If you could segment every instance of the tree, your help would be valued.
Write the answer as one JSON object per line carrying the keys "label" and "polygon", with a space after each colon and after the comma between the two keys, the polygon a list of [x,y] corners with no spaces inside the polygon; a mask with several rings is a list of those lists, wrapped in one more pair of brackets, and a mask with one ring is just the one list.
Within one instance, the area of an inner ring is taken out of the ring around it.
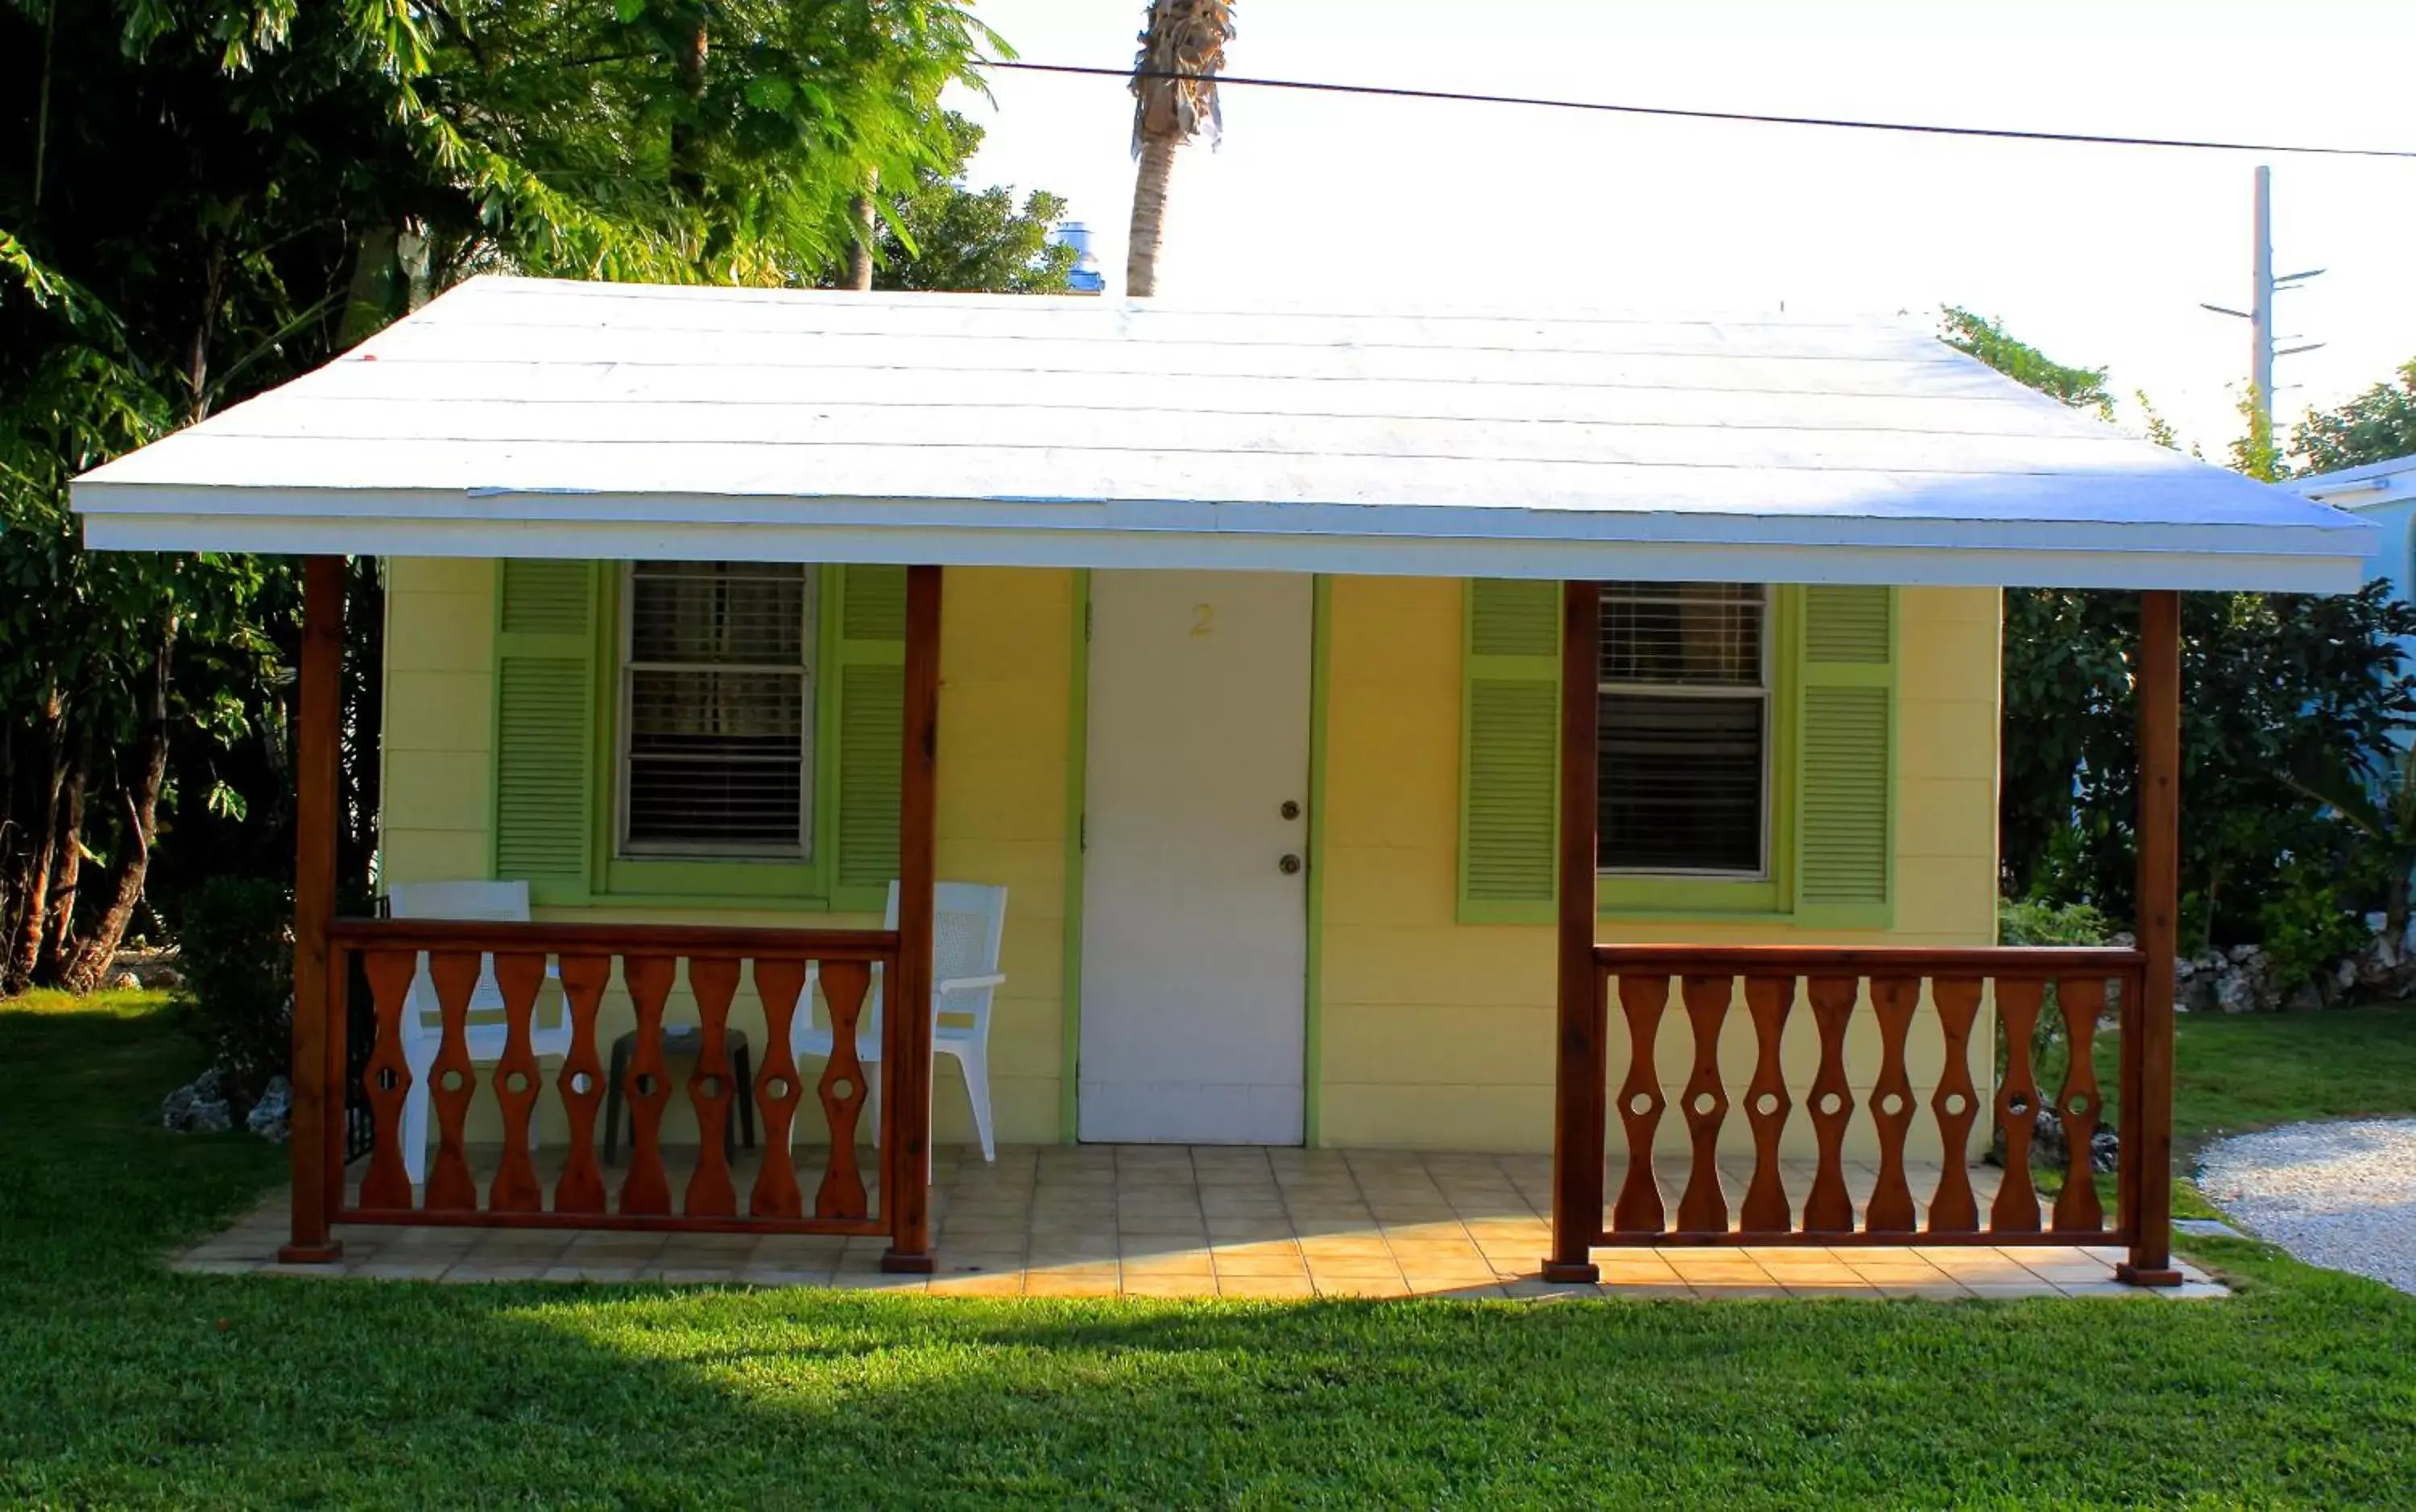
{"label": "tree", "polygon": [[1136,99],[1131,148],[1138,164],[1127,255],[1126,293],[1137,297],[1154,295],[1171,169],[1176,150],[1205,130],[1213,142],[1222,135],[1221,112],[1214,75],[1224,66],[1226,45],[1235,35],[1231,0],[1152,0],[1137,54],[1131,88]]}
{"label": "tree", "polygon": [[2395,380],[2378,383],[2332,411],[2312,410],[2293,429],[2290,446],[2295,472],[2320,473],[2416,455],[2416,359],[2396,368]]}
{"label": "tree", "polygon": [[[2195,937],[2232,942],[2268,938],[2284,914],[2337,921],[2385,885],[2367,866],[2348,864],[2358,848],[2339,812],[2310,796],[2297,773],[2337,770],[2369,781],[2391,761],[2393,732],[2416,723],[2416,691],[2404,674],[2397,638],[2416,635],[2416,612],[2375,583],[2354,596],[2195,592],[2182,596],[2183,810],[2181,861],[2186,930]],[[2010,896],[2093,905],[2113,918],[2129,913],[2134,897],[2137,730],[2129,657],[2137,639],[2137,595],[2093,590],[2006,590],[2000,830],[2003,886]],[[1988,322],[1949,309],[1941,338],[2076,409],[2108,414],[2104,370],[2061,365]]]}
{"label": "tree", "polygon": [[878,264],[872,286],[882,289],[1023,293],[1065,292],[1079,254],[1073,247],[1050,240],[1050,232],[1067,208],[1062,197],[1040,189],[1028,192],[1019,209],[1012,188],[998,185],[977,191],[965,187],[962,174],[985,136],[981,126],[951,112],[946,122],[952,142],[942,162],[921,170],[910,189],[891,196],[877,246]]}
{"label": "tree", "polygon": [[1947,307],[1941,313],[1940,340],[2025,385],[2056,398],[2069,407],[2091,412],[2107,421],[2114,419],[2114,401],[2106,385],[2107,369],[2076,367],[2060,364],[2006,333],[1998,320],[1980,316],[1960,307]]}
{"label": "tree", "polygon": [[[453,0],[300,6],[291,0],[0,0],[0,991],[39,980],[83,987],[97,980],[154,880],[229,865],[288,866],[283,747],[296,627],[292,563],[274,559],[85,553],[65,493],[75,473],[313,367],[443,286],[485,268],[566,277],[810,285],[828,274],[853,238],[847,202],[875,172],[898,184],[958,159],[937,97],[994,37],[951,0],[809,6],[766,0]],[[367,877],[377,721],[373,681],[355,681],[347,711],[345,869],[355,883]],[[376,576],[368,561],[355,564],[350,656],[374,656]],[[189,865],[159,853],[170,832],[191,843]]]}

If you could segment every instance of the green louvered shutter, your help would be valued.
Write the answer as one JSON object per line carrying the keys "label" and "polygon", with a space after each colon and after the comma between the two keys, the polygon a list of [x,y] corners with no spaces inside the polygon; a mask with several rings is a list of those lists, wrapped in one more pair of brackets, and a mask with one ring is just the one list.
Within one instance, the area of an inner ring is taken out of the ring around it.
{"label": "green louvered shutter", "polygon": [[1892,818],[1895,699],[1895,591],[1882,587],[1806,587],[1799,669],[1798,834],[1795,902],[1798,921],[1809,926],[1884,928],[1892,921]]}
{"label": "green louvered shutter", "polygon": [[1550,921],[1556,895],[1557,777],[1561,589],[1560,583],[1480,579],[1467,583],[1464,611],[1461,804],[1458,916],[1462,923]]}
{"label": "green louvered shutter", "polygon": [[495,660],[494,861],[497,878],[528,880],[536,898],[563,900],[583,897],[588,890],[591,846],[596,574],[594,562],[508,559],[501,563]]}
{"label": "green louvered shutter", "polygon": [[832,904],[838,909],[877,911],[898,868],[907,570],[901,566],[852,565],[830,570],[837,586],[836,642],[827,660],[836,713],[830,829]]}

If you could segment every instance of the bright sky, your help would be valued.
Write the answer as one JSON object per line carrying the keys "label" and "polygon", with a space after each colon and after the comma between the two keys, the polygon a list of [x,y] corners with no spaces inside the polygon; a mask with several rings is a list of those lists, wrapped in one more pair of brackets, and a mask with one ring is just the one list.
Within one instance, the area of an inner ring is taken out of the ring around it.
{"label": "bright sky", "polygon": [[[1931,310],[1952,301],[1992,315],[2060,361],[2109,367],[2118,393],[2143,388],[2189,440],[2219,459],[2248,370],[2248,325],[2197,308],[2248,304],[2252,167],[2273,164],[2276,273],[2328,267],[2306,292],[2281,295],[2278,329],[2329,344],[2278,364],[2281,416],[2340,401],[2416,355],[2416,162],[2003,142],[1807,128],[1672,122],[1514,107],[1326,96],[1229,87],[1222,148],[1188,147],[1178,159],[1159,288],[1164,295],[1340,294],[1357,300],[1555,299],[1676,312]],[[2414,148],[2406,60],[2416,53],[2416,7],[2404,0],[1242,0],[1229,73],[1687,107],[2122,134]],[[1120,291],[1132,185],[1129,97],[1121,80],[994,73],[995,108],[969,96],[959,103],[990,129],[974,178],[1056,190],[1087,223],[1110,292]],[[1030,61],[1129,67],[1145,0],[981,0],[978,12]]]}

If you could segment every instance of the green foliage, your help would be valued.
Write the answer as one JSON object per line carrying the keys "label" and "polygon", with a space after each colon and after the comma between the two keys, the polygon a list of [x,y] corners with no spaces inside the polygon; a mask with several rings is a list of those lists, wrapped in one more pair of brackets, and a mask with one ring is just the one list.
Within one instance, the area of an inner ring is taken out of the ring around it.
{"label": "green foliage", "polygon": [[942,161],[920,170],[910,190],[890,196],[876,247],[875,287],[880,289],[1036,293],[1065,292],[1079,254],[1072,247],[1049,240],[1050,229],[1065,216],[1065,201],[1045,190],[1029,191],[1019,209],[1012,189],[999,185],[976,191],[967,187],[962,175],[985,135],[982,127],[952,112],[945,118],[950,142]]}
{"label": "green foliage", "polygon": [[[933,213],[935,245],[962,251],[959,272],[1046,286],[1052,257],[1025,250],[1053,198],[986,221],[933,187],[959,171],[970,143],[937,103],[976,52],[1005,50],[957,0],[798,5],[780,0],[93,0],[83,4],[0,2],[0,114],[11,150],[0,155],[0,989],[55,980],[71,954],[105,956],[137,898],[227,868],[281,874],[291,865],[285,741],[298,591],[289,561],[85,553],[66,494],[74,474],[315,367],[437,290],[476,272],[810,286],[839,260],[853,232],[847,202],[873,173]],[[344,871],[365,876],[374,810],[378,588],[366,561],[350,580]],[[37,906],[56,895],[74,900],[54,919]]]}
{"label": "green foliage", "polygon": [[2283,987],[2295,987],[2317,980],[2344,957],[2361,950],[2371,938],[2348,881],[2329,860],[2295,859],[2283,867],[2262,894],[2257,916],[2257,935]]}
{"label": "green foliage", "polygon": [[2072,408],[2087,411],[2110,421],[2114,414],[2114,400],[2106,386],[2106,369],[2073,367],[2054,362],[2038,350],[2006,334],[2000,322],[1958,307],[1947,307],[1941,313],[1940,339],[2021,383],[2054,397]]}
{"label": "green foliage", "polygon": [[2236,408],[2245,428],[2242,435],[2234,439],[2227,446],[2227,465],[2236,472],[2269,483],[2278,482],[2287,472],[2272,417],[2258,405],[2253,393],[2240,400]]}
{"label": "green foliage", "polygon": [[2001,901],[1999,908],[1999,943],[2007,946],[2063,947],[2104,946],[2111,940],[2115,929],[2099,910],[2086,903],[2058,904],[2036,898]]}
{"label": "green foliage", "polygon": [[2381,382],[2332,411],[2311,411],[2293,429],[2290,447],[2294,471],[2303,474],[2327,472],[2416,454],[2416,359],[2397,367],[2393,381]]}
{"label": "green foliage", "polygon": [[179,966],[184,984],[174,1001],[186,1026],[234,1080],[243,1103],[256,1098],[270,1077],[282,1072],[290,1055],[293,951],[291,892],[278,883],[255,878],[218,877],[201,884],[187,900],[177,932]]}
{"label": "green foliage", "polygon": [[[2182,880],[2185,938],[2229,943],[2260,937],[2262,901],[2295,863],[2341,873],[2347,907],[2371,906],[2381,887],[2371,869],[2347,865],[2354,843],[2340,815],[2302,788],[2296,775],[2335,761],[2363,781],[2394,758],[2392,732],[2416,722],[2416,703],[2395,639],[2416,634],[2416,612],[2378,582],[2350,596],[2190,593],[2182,598]],[[2094,904],[2112,918],[2130,917],[2134,888],[2136,715],[2126,657],[2136,641],[2137,594],[2035,590],[2007,591],[2001,817],[2007,893]]]}
{"label": "green foliage", "polygon": [[2348,831],[2361,873],[2379,879],[2389,938],[2403,939],[2409,919],[2411,874],[2416,874],[2416,743],[2397,750],[2373,771],[2355,770],[2334,751],[2315,751],[2302,758],[2308,764],[2289,773],[2294,786],[2330,811]]}
{"label": "green foliage", "polygon": [[[2193,592],[2182,597],[2182,934],[2189,942],[2257,940],[2270,928],[2288,932],[2294,951],[2330,947],[2389,886],[2381,870],[2365,861],[2343,812],[2307,792],[2299,776],[2332,767],[2363,783],[2396,758],[2392,733],[2416,725],[2416,701],[2396,640],[2416,635],[2416,612],[2378,581],[2353,596]],[[2009,589],[2004,595],[2001,851],[2005,893],[2052,903],[2090,903],[2113,919],[2131,916],[2135,888],[2136,713],[2128,658],[2137,643],[2137,595],[2096,591]],[[1967,311],[1949,308],[1943,337],[1949,343],[2062,402],[2111,418],[2104,370],[2063,366]],[[2273,468],[2270,439],[2253,434],[2234,451],[2244,467]],[[2151,438],[2169,445],[2173,437],[2150,407]]]}

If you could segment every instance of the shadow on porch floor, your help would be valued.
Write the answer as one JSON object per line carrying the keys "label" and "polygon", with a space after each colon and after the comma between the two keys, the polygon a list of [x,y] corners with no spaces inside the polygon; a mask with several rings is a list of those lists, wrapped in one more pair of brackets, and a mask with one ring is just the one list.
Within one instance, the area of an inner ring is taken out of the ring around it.
{"label": "shadow on porch floor", "polygon": [[[940,1271],[931,1277],[884,1275],[877,1266],[885,1239],[345,1225],[343,1261],[325,1267],[277,1265],[287,1199],[279,1190],[230,1230],[175,1257],[176,1267],[200,1271],[476,1281],[644,1281],[858,1287],[972,1295],[1311,1298],[1317,1296],[2009,1297],[2106,1295],[2206,1297],[2225,1291],[2185,1262],[2183,1288],[2145,1294],[2112,1281],[2115,1250],[1969,1247],[1599,1250],[1601,1287],[1551,1286],[1538,1276],[1548,1239],[1549,1157],[1252,1147],[1246,1146],[1004,1146],[992,1165],[969,1151],[942,1149],[935,1163],[932,1211]],[[1877,1179],[1869,1168],[1848,1168],[1858,1204]],[[1994,1169],[1972,1168],[1984,1209],[1994,1189]],[[1936,1188],[1935,1167],[1910,1172],[1916,1192]],[[742,1153],[735,1175],[742,1194],[752,1175],[752,1153]],[[1809,1165],[1787,1174],[1798,1199],[1811,1180]],[[1733,1201],[1750,1169],[1724,1168]]]}

